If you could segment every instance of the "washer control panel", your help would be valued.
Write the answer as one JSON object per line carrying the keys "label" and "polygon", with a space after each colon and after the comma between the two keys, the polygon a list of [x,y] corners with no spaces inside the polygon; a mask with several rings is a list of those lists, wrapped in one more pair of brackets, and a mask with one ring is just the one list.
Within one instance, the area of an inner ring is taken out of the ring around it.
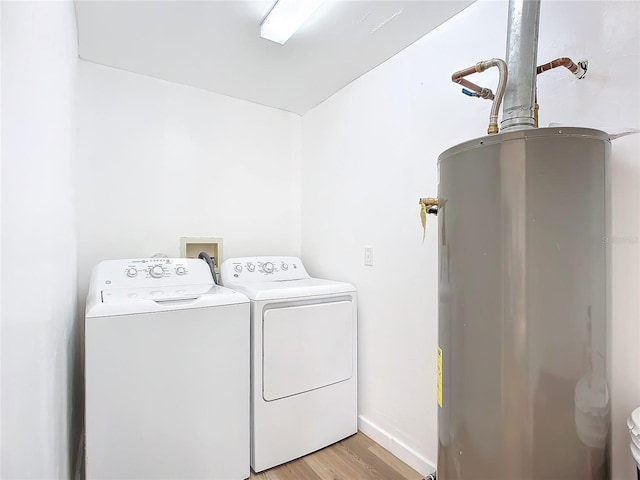
{"label": "washer control panel", "polygon": [[197,259],[154,257],[146,258],[103,261],[96,266],[92,274],[102,289],[137,288],[186,285],[214,284],[208,265],[203,260]]}
{"label": "washer control panel", "polygon": [[240,257],[227,259],[221,266],[220,274],[223,284],[227,284],[241,282],[245,283],[250,282],[279,281],[293,280],[310,278],[300,259],[296,257],[264,256],[262,257]]}

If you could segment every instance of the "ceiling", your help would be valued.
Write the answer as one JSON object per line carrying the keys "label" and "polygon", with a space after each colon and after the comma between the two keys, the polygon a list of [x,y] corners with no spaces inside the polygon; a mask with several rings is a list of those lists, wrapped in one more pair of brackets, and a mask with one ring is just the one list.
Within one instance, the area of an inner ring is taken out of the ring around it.
{"label": "ceiling", "polygon": [[152,1],[76,0],[80,58],[89,61],[178,83],[192,86],[296,113],[302,115],[354,80],[394,55],[468,6],[472,1],[440,0],[327,0],[284,46],[259,37],[260,24],[275,2],[271,0]]}

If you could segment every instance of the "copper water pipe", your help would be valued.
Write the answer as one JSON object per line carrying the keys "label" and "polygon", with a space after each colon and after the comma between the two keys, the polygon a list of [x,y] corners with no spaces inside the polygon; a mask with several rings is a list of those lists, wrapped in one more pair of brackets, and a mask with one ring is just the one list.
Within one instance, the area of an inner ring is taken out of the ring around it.
{"label": "copper water pipe", "polygon": [[476,73],[483,71],[484,70],[478,70],[478,64],[460,71],[454,73],[451,78],[453,82],[461,85],[479,94],[480,97],[487,99],[493,100],[494,98],[493,92],[489,89],[484,87],[481,87],[463,78],[464,77]]}
{"label": "copper water pipe", "polygon": [[566,57],[562,57],[554,60],[545,64],[538,66],[536,70],[536,74],[540,74],[551,69],[563,66],[568,69],[575,75],[579,68],[570,58]]}
{"label": "copper water pipe", "polygon": [[[586,74],[587,70],[586,66],[587,64],[586,60],[575,64],[569,57],[561,57],[544,64],[536,67],[536,74],[538,75],[552,69],[563,66],[573,73],[578,79],[582,79]],[[538,128],[538,114],[539,106],[537,102],[537,88],[536,86],[534,105],[534,126]]]}
{"label": "copper water pipe", "polygon": [[494,96],[493,92],[489,89],[485,87],[481,87],[465,79],[461,78],[456,80],[451,79],[455,82],[477,93],[479,97],[486,99],[493,100]]}
{"label": "copper water pipe", "polygon": [[[498,128],[497,121],[500,104],[504,95],[507,79],[507,66],[504,60],[494,58],[489,60],[479,62],[475,65],[454,73],[451,78],[454,83],[460,84],[474,91],[476,94],[469,95],[493,100],[489,123],[488,134],[493,134],[498,133]],[[491,67],[497,67],[499,71],[499,80],[495,96],[489,88],[481,87],[463,78],[468,75],[482,72]],[[470,94],[463,89],[463,93]]]}

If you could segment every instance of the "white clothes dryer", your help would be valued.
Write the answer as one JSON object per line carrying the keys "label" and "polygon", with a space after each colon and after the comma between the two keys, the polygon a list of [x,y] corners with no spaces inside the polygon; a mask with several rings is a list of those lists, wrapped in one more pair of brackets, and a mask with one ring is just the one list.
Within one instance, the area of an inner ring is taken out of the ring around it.
{"label": "white clothes dryer", "polygon": [[242,294],[215,285],[208,265],[200,259],[151,258],[103,261],[93,269],[87,300],[85,322],[85,403],[86,479],[195,479],[240,480],[249,477],[249,300]]}
{"label": "white clothes dryer", "polygon": [[299,257],[244,257],[228,259],[221,266],[221,278],[223,285],[243,293],[251,300],[251,465],[254,471],[259,472],[305,455],[338,441],[357,432],[357,309],[356,288],[351,284],[309,277]]}

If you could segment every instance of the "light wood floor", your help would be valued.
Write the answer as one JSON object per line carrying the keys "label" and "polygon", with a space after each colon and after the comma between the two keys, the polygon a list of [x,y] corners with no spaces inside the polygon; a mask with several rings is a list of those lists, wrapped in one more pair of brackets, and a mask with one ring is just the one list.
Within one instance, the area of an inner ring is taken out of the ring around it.
{"label": "light wood floor", "polygon": [[250,480],[423,480],[421,475],[362,433],[358,433],[333,445],[304,457],[258,474],[251,472]]}

